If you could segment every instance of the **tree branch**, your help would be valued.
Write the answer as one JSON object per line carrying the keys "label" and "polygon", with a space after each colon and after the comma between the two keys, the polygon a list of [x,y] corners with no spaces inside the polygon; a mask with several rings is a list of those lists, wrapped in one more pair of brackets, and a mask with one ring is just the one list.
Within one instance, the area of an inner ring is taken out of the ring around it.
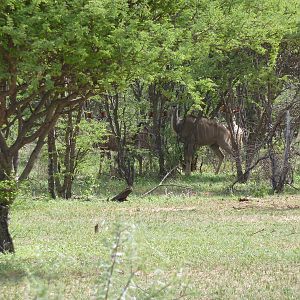
{"label": "tree branch", "polygon": [[174,171],[178,168],[178,165],[176,166],[167,173],[163,178],[159,184],[160,185],[158,185],[147,192],[141,195],[143,197],[148,195],[154,191],[158,188],[163,185],[163,183],[173,172]]}
{"label": "tree branch", "polygon": [[[245,174],[249,173],[250,171],[256,167],[259,162],[268,158],[269,156],[270,155],[265,155],[265,156],[258,158],[256,162],[250,167],[245,170]],[[232,191],[235,185],[236,184],[240,181],[237,179],[230,187],[230,188]]]}

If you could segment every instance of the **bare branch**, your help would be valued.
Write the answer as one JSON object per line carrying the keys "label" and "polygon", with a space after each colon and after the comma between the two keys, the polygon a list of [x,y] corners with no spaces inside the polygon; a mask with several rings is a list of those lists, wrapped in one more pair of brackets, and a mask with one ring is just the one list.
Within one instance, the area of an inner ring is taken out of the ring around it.
{"label": "bare branch", "polygon": [[131,267],[131,272],[127,281],[123,289],[121,294],[120,295],[117,299],[117,300],[121,300],[124,299],[124,295],[125,295],[129,287],[131,282],[132,282],[132,278],[134,277],[135,273],[135,271],[134,273]]}
{"label": "bare branch", "polygon": [[178,168],[178,165],[176,166],[167,173],[163,178],[159,184],[160,185],[158,185],[147,192],[141,195],[142,197],[146,196],[150,194],[158,188],[163,185],[163,183],[173,172],[174,171]]}
{"label": "bare branch", "polygon": [[[269,158],[269,155],[265,155],[265,156],[258,158],[256,162],[250,167],[245,170],[245,174],[249,173],[250,171],[256,167],[259,162],[268,158]],[[234,186],[239,182],[239,179],[238,179],[230,186],[230,190],[233,190]]]}

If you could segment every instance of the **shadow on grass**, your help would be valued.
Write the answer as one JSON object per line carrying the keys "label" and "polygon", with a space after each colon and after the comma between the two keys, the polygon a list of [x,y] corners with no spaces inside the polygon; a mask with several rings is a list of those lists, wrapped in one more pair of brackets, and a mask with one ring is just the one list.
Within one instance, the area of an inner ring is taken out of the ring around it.
{"label": "shadow on grass", "polygon": [[15,283],[22,280],[24,277],[28,276],[28,274],[26,266],[20,262],[15,260],[13,256],[14,255],[8,254],[0,258],[0,284],[2,284],[6,282],[10,282]]}
{"label": "shadow on grass", "polygon": [[190,181],[196,181],[204,184],[207,183],[223,183],[221,184],[227,183],[229,184],[234,178],[234,176],[233,175],[225,174],[217,174],[205,173],[207,174],[201,173],[203,174],[196,174],[191,177]]}
{"label": "shadow on grass", "polygon": [[[45,272],[45,267],[47,267],[43,263],[39,263],[21,260],[14,259],[13,255],[10,254],[0,257],[0,286],[5,284],[11,283],[16,284],[23,281],[25,277],[26,279],[32,276],[37,278],[49,280],[52,279],[58,279],[61,275],[54,271]],[[10,255],[12,256],[12,258],[8,257]]]}

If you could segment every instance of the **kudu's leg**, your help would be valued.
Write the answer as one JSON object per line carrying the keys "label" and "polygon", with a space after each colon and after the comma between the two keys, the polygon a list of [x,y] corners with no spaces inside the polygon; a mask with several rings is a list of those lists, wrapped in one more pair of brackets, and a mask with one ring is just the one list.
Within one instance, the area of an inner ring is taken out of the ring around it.
{"label": "kudu's leg", "polygon": [[110,169],[110,175],[111,177],[115,177],[118,176],[118,171],[117,154],[115,151],[110,151],[109,153]]}
{"label": "kudu's leg", "polygon": [[184,153],[185,169],[185,175],[188,175],[188,177],[191,173],[191,166],[193,154],[193,146],[189,144],[185,144],[184,147]]}
{"label": "kudu's leg", "polygon": [[231,145],[225,141],[220,141],[219,143],[218,141],[218,146],[224,150],[229,154],[233,156],[233,153]]}
{"label": "kudu's leg", "polygon": [[137,155],[137,157],[139,168],[139,176],[142,176],[143,172],[143,159],[142,155]]}
{"label": "kudu's leg", "polygon": [[220,143],[218,143],[220,148],[221,148],[227,152],[230,156],[235,157],[235,155],[231,145],[228,142],[224,141],[220,141]]}
{"label": "kudu's leg", "polygon": [[224,155],[221,151],[219,147],[219,145],[215,144],[211,145],[210,147],[217,156],[219,158],[219,162],[215,172],[215,174],[218,174],[222,163],[224,159],[225,156]]}
{"label": "kudu's leg", "polygon": [[98,174],[98,178],[100,178],[103,172],[103,163],[105,156],[105,152],[101,150],[100,151],[99,166]]}

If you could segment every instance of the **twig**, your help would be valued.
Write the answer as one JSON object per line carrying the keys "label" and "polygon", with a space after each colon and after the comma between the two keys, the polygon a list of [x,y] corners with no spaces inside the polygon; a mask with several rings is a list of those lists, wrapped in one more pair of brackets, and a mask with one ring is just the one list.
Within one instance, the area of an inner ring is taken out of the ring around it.
{"label": "twig", "polygon": [[300,189],[296,187],[292,184],[290,182],[289,186],[298,191],[300,190]]}
{"label": "twig", "polygon": [[252,236],[265,230],[264,228],[262,229],[261,229],[251,234],[250,236]]}
{"label": "twig", "polygon": [[158,185],[161,187],[161,186],[165,187],[169,186],[174,187],[178,187],[188,189],[192,189],[192,187],[191,186],[187,186],[175,184],[170,184],[172,183],[168,184],[162,184]]}
{"label": "twig", "polygon": [[240,210],[249,208],[249,206],[245,207],[239,207],[233,206],[233,210],[234,209]]}
{"label": "twig", "polygon": [[124,296],[126,293],[135,274],[135,271],[134,273],[131,266],[131,272],[126,284],[123,289],[120,296],[116,299],[118,300],[125,299]]}
{"label": "twig", "polygon": [[147,195],[148,195],[154,191],[159,187],[162,186],[164,181],[169,177],[172,172],[178,168],[178,166],[176,166],[172,169],[166,174],[158,185],[147,192],[141,195],[143,197]]}
{"label": "twig", "polygon": [[[270,155],[266,155],[264,156],[257,159],[257,160],[251,167],[247,168],[245,172],[243,173],[246,174],[250,172],[250,171],[256,167],[259,162],[268,158],[269,156]],[[239,178],[234,181],[236,182],[232,182],[234,183],[229,187],[232,192],[233,190],[235,185],[239,182]]]}
{"label": "twig", "polygon": [[295,234],[299,234],[299,232],[296,232],[295,229],[292,229],[295,231],[293,231],[286,235],[287,236],[289,236]]}

